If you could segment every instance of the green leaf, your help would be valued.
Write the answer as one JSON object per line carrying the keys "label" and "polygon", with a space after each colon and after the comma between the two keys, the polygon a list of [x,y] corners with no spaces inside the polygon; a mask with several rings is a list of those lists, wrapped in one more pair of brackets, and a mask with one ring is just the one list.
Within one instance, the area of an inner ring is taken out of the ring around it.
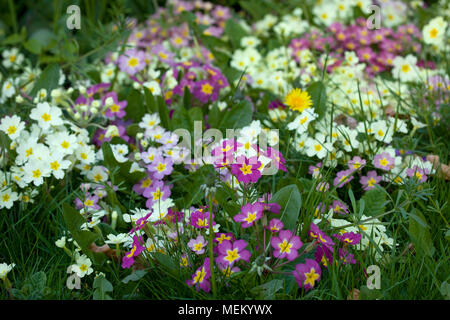
{"label": "green leaf", "polygon": [[270,202],[277,202],[281,207],[281,212],[280,219],[284,224],[284,228],[291,230],[297,227],[298,218],[300,211],[302,201],[301,200],[301,196],[299,191],[297,185],[293,184],[282,188],[275,193],[272,198]]}
{"label": "green leaf", "polygon": [[126,99],[128,103],[125,109],[126,113],[126,115],[125,119],[131,119],[136,123],[140,122],[146,112],[146,109],[144,103],[144,98],[142,94],[138,90],[132,89],[129,93]]}
{"label": "green leaf", "polygon": [[[409,232],[411,240],[415,244],[416,252],[420,255],[424,255],[433,256],[435,250],[429,230],[417,221],[417,219],[409,219]],[[414,209],[413,213],[417,216],[427,225],[426,219],[420,211]]]}
{"label": "green leaf", "polygon": [[42,271],[36,272],[38,273],[33,274],[29,280],[29,284],[33,287],[32,288],[40,292],[42,292],[45,288],[47,283],[47,279],[46,274]]}
{"label": "green leaf", "polygon": [[102,151],[105,165],[111,173],[112,172],[113,172],[116,168],[120,166],[120,164],[115,158],[111,147],[109,143],[108,142],[104,142],[101,146]]}
{"label": "green leaf", "polygon": [[241,47],[240,42],[243,37],[248,36],[247,32],[240,26],[236,20],[232,19],[228,19],[226,22],[225,27],[225,33],[229,38],[232,45],[235,50]]}
{"label": "green leaf", "polygon": [[63,207],[63,216],[68,229],[73,238],[78,244],[81,248],[84,254],[86,254],[94,263],[99,264],[103,263],[107,258],[104,253],[96,253],[92,252],[89,248],[92,243],[99,239],[100,235],[96,233],[86,230],[80,230],[81,225],[86,222],[86,219],[76,210],[68,204],[64,202]]}
{"label": "green leaf", "polygon": [[137,281],[144,277],[147,273],[147,271],[143,270],[137,270],[135,271],[126,277],[122,280],[123,283],[127,283],[131,281]]}
{"label": "green leaf", "polygon": [[317,81],[317,82],[312,83],[307,89],[311,97],[315,111],[319,116],[319,120],[321,118],[325,115],[326,109],[326,89],[324,85],[321,81]]}
{"label": "green leaf", "polygon": [[152,93],[149,89],[145,89],[144,91],[145,95],[145,100],[147,108],[147,112],[150,113],[156,113],[158,110],[157,104],[155,98]]}
{"label": "green leaf", "polygon": [[2,45],[8,45],[17,44],[24,41],[25,39],[25,35],[23,34],[13,34],[9,36],[2,41]]}
{"label": "green leaf", "polygon": [[259,295],[260,299],[266,300],[267,299],[269,300],[274,298],[275,293],[282,289],[283,289],[283,284],[284,286],[283,280],[278,279],[274,279],[270,281],[259,286],[252,288],[251,290],[254,294]]}
{"label": "green leaf", "polygon": [[46,29],[42,28],[35,31],[30,35],[29,40],[37,41],[39,44],[41,48],[47,48],[52,40],[56,39],[55,33],[54,35],[49,29]]}
{"label": "green leaf", "polygon": [[37,40],[33,39],[29,39],[29,40],[23,43],[23,44],[25,48],[26,49],[32,53],[39,55],[43,47],[41,45]]}
{"label": "green leaf", "polygon": [[182,128],[186,129],[192,133],[194,130],[194,121],[203,121],[203,116],[202,109],[198,107],[194,107],[190,109],[186,109],[181,106],[174,111],[172,119],[173,129],[177,129]]}
{"label": "green leaf", "polygon": [[243,100],[240,102],[230,110],[225,113],[221,122],[220,123],[219,128],[223,130],[230,129],[237,129],[246,126],[251,123],[252,119],[252,108],[249,101]]}
{"label": "green leaf", "polygon": [[107,293],[113,291],[113,287],[111,283],[102,275],[94,279],[93,286],[93,288],[96,289],[93,294],[93,299],[96,300],[112,300],[112,299]]}
{"label": "green leaf", "polygon": [[154,251],[153,256],[155,259],[157,261],[166,268],[170,271],[173,272],[177,269],[177,266],[171,258],[171,257],[166,254],[164,254],[159,252],[155,252]]}
{"label": "green leaf", "polygon": [[170,130],[171,130],[171,123],[169,120],[169,110],[165,103],[165,102],[162,96],[157,96],[157,100],[158,110],[160,116],[161,122],[161,124],[165,129]]}
{"label": "green leaf", "polygon": [[[366,216],[376,216],[381,214],[385,212],[386,195],[384,189],[378,186],[370,190],[366,191],[362,198],[364,201],[364,211],[363,211]],[[361,207],[361,202],[360,205]],[[355,210],[356,212],[356,207]]]}
{"label": "green leaf", "polygon": [[441,295],[442,294],[446,300],[450,300],[450,283],[449,285],[448,281],[443,281],[440,288]]}
{"label": "green leaf", "polygon": [[49,65],[43,70],[43,71],[36,82],[30,94],[33,97],[35,97],[37,93],[40,89],[46,89],[48,94],[50,94],[52,90],[58,87],[58,83],[60,75],[60,69],[58,65],[54,63],[53,63]]}
{"label": "green leaf", "polygon": [[86,222],[86,220],[80,213],[67,203],[63,203],[63,214],[65,222],[70,232],[79,230],[82,224]]}
{"label": "green leaf", "polygon": [[186,110],[190,109],[192,105],[192,95],[190,91],[188,86],[185,86],[184,90],[183,101],[183,105]]}
{"label": "green leaf", "polygon": [[383,298],[383,296],[381,290],[377,289],[370,289],[366,286],[362,286],[360,292],[359,299],[362,300],[374,300]]}
{"label": "green leaf", "polygon": [[262,5],[261,4],[260,0],[254,1],[256,0],[239,0],[239,5],[248,13],[252,16],[254,20],[259,20],[263,18],[266,14],[266,7]]}

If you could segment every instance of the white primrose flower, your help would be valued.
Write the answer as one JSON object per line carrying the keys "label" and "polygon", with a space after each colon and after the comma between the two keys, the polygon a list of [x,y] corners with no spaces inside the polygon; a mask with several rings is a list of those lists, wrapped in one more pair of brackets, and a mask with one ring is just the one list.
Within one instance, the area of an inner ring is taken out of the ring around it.
{"label": "white primrose flower", "polygon": [[93,271],[93,268],[91,268],[92,264],[91,260],[85,255],[84,254],[80,256],[81,255],[77,254],[76,259],[76,264],[71,265],[71,271],[76,273],[78,277],[82,278],[86,275],[90,275]]}
{"label": "white primrose flower", "polygon": [[20,135],[20,134],[25,127],[25,122],[21,121],[21,118],[15,115],[11,116],[12,117],[6,116],[0,120],[0,130],[6,133],[11,140],[13,140],[17,139]]}
{"label": "white primrose flower", "polygon": [[19,199],[17,192],[14,192],[10,189],[3,189],[5,190],[0,190],[0,209],[4,208],[9,209],[13,206],[13,203]]}
{"label": "white primrose flower", "polygon": [[42,103],[38,103],[36,107],[32,109],[30,114],[30,118],[37,121],[40,127],[44,130],[48,130],[52,126],[58,126],[63,124],[62,116],[62,112],[60,108],[54,106],[50,106],[46,101]]}

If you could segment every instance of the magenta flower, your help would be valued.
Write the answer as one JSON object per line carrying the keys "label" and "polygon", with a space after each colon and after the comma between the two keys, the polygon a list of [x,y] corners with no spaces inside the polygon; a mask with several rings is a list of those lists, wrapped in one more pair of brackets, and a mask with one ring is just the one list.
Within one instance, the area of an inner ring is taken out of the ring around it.
{"label": "magenta flower", "polygon": [[312,289],[315,285],[315,283],[320,281],[321,275],[321,270],[319,264],[314,260],[310,259],[306,259],[304,264],[297,264],[293,274],[296,280],[299,287],[308,290]]}
{"label": "magenta flower", "polygon": [[173,59],[175,55],[175,54],[166,50],[162,44],[159,44],[152,47],[151,52],[157,56],[161,61],[167,63],[167,64],[171,64],[175,61]]}
{"label": "magenta flower", "polygon": [[140,253],[146,249],[144,245],[143,244],[143,239],[136,235],[133,238],[133,244],[132,248],[129,252],[125,253],[125,255],[122,260],[122,268],[127,268],[131,267],[134,263],[135,259]]}
{"label": "magenta flower", "polygon": [[133,75],[138,72],[144,69],[146,63],[145,62],[145,55],[144,51],[134,49],[130,49],[125,52],[123,56],[122,54],[118,59],[119,66],[120,70],[129,74],[129,75]]}
{"label": "magenta flower", "polygon": [[283,222],[280,220],[276,218],[273,218],[269,223],[267,227],[266,228],[272,232],[275,233],[281,230],[284,226]]}
{"label": "magenta flower", "polygon": [[349,162],[348,160],[348,168],[351,170],[359,170],[363,168],[366,164],[366,160],[363,159],[358,156],[354,156]]}
{"label": "magenta flower", "polygon": [[344,203],[338,200],[333,200],[332,204],[329,208],[333,210],[333,212],[336,212],[340,214],[344,214],[344,215],[349,213],[348,206]]}
{"label": "magenta flower", "polygon": [[325,211],[326,207],[324,203],[320,202],[316,207],[315,211],[314,212],[314,217],[318,218],[319,220],[324,212],[325,214]]}
{"label": "magenta flower", "polygon": [[103,96],[102,99],[102,105],[105,106],[106,98],[107,100],[110,96],[113,100],[113,103],[106,111],[104,115],[109,119],[112,120],[119,118],[123,118],[126,114],[125,109],[127,105],[127,101],[126,100],[122,101],[119,101],[116,92],[109,92]]}
{"label": "magenta flower", "polygon": [[290,261],[294,260],[298,255],[298,250],[303,244],[299,236],[294,235],[290,230],[280,230],[278,237],[272,236],[271,241],[271,246],[275,249],[273,254],[275,258],[281,259],[286,258]]}
{"label": "magenta flower", "polygon": [[148,198],[148,196],[150,193],[150,189],[155,181],[153,180],[151,175],[148,175],[148,176],[140,180],[139,183],[135,184],[133,187],[133,191],[141,195],[147,194],[146,198]]}
{"label": "magenta flower", "polygon": [[234,153],[237,149],[239,147],[243,145],[234,140],[223,140],[220,146],[214,148],[211,153],[214,158],[214,163],[219,166],[222,166],[229,165],[233,162],[234,158]]}
{"label": "magenta flower", "polygon": [[268,211],[277,214],[279,214],[281,210],[281,206],[277,203],[266,203],[265,201],[269,202],[272,196],[272,194],[268,194],[267,200],[264,196],[260,198],[258,198],[258,200],[264,207],[264,211]]}
{"label": "magenta flower", "polygon": [[231,266],[240,260],[245,260],[243,261],[249,262],[251,254],[248,250],[245,250],[248,244],[245,240],[237,240],[233,242],[226,240],[218,245],[218,253],[219,255],[217,259],[221,264]]}
{"label": "magenta flower", "polygon": [[201,101],[202,103],[206,103],[209,101],[213,101],[217,100],[219,92],[219,90],[215,87],[213,82],[209,80],[201,80],[195,83],[195,84],[193,93],[194,97]]}
{"label": "magenta flower", "polygon": [[360,182],[363,186],[363,189],[367,191],[373,189],[382,179],[382,177],[377,175],[376,171],[374,170],[372,170],[367,173],[367,176],[363,176],[360,178]]}
{"label": "magenta flower", "polygon": [[144,151],[141,155],[141,157],[144,162],[144,163],[149,164],[153,162],[156,158],[161,157],[162,157],[162,153],[160,149],[159,148],[149,147],[145,153]]}
{"label": "magenta flower", "polygon": [[211,275],[210,261],[209,258],[205,258],[205,260],[202,266],[198,268],[192,277],[192,280],[187,280],[186,283],[190,286],[195,286],[195,287],[198,292],[199,288],[205,291],[205,292],[209,292],[211,287],[209,279],[210,279]]}
{"label": "magenta flower", "polygon": [[311,223],[310,228],[309,235],[314,239],[320,244],[327,247],[331,250],[334,243],[331,238],[318,228],[318,226],[313,223]]}
{"label": "magenta flower", "polygon": [[[227,277],[228,277],[234,273],[239,272],[242,270],[238,267],[232,267],[228,265],[223,265],[222,263],[218,263],[219,268],[224,276]],[[227,284],[226,284],[227,286],[229,285]]]}
{"label": "magenta flower", "polygon": [[190,264],[188,256],[186,253],[183,253],[180,258],[180,267],[184,268],[185,267],[190,267],[191,264]]}
{"label": "magenta flower", "polygon": [[322,181],[324,182],[319,182],[317,186],[316,185],[316,190],[320,192],[325,192],[329,190],[330,186],[328,182],[326,182]]}
{"label": "magenta flower", "polygon": [[320,162],[315,165],[316,166],[310,165],[308,169],[308,173],[312,175],[314,179],[315,178],[318,178],[319,176],[322,165],[322,163]]}
{"label": "magenta flower", "polygon": [[355,245],[360,243],[361,239],[361,234],[356,233],[352,232],[346,232],[342,234],[334,234],[333,236],[339,240],[344,243],[349,244]]}
{"label": "magenta flower", "polygon": [[224,241],[229,240],[227,241],[232,241],[233,237],[232,233],[216,233],[215,237],[213,241],[220,244]]}
{"label": "magenta flower", "polygon": [[85,197],[84,201],[83,201],[78,198],[77,197],[75,201],[76,209],[81,210],[79,209],[84,209],[88,211],[93,210],[99,210],[101,209],[99,205],[98,206],[99,197],[95,195],[89,195]]}
{"label": "magenta flower", "polygon": [[318,264],[322,264],[323,266],[327,268],[330,262],[331,264],[333,260],[333,249],[325,246],[318,246],[315,253],[315,260]]}
{"label": "magenta flower", "polygon": [[374,157],[373,163],[375,167],[386,171],[390,171],[395,165],[395,160],[389,153],[385,152],[380,154],[379,154]]}
{"label": "magenta flower", "polygon": [[173,160],[170,158],[157,157],[159,158],[155,158],[153,162],[148,166],[147,167],[148,171],[152,172],[154,177],[157,179],[163,179],[164,176],[169,175],[172,173],[173,169]]}
{"label": "magenta flower", "polygon": [[188,243],[188,247],[197,254],[199,255],[204,253],[205,252],[205,248],[208,242],[206,241],[205,240],[202,235],[200,235],[195,239],[191,239]]}
{"label": "magenta flower", "polygon": [[[287,170],[285,166],[286,161],[280,151],[275,149],[271,147],[267,147],[267,149],[265,153],[263,153],[265,156],[273,160],[276,167],[276,168],[281,170],[285,172],[287,172]],[[260,152],[259,148],[257,145],[257,151]]]}
{"label": "magenta flower", "polygon": [[338,172],[336,177],[333,182],[333,184],[335,187],[340,188],[342,187],[353,179],[352,172],[353,174],[353,170],[349,169],[345,170],[343,170]]}
{"label": "magenta flower", "polygon": [[342,261],[344,265],[347,264],[356,264],[356,260],[354,259],[354,255],[348,252],[348,250],[344,248],[339,248],[339,250],[338,251],[340,260]]}
{"label": "magenta flower", "polygon": [[170,189],[168,185],[165,185],[163,181],[159,180],[160,181],[155,181],[150,188],[146,189],[143,194],[143,196],[151,200],[153,203],[159,201],[163,201],[167,199],[170,195],[171,193]]}
{"label": "magenta flower", "polygon": [[[203,212],[202,209],[201,210],[197,210],[191,214],[190,219],[190,225],[194,226],[196,228],[209,228],[209,212]],[[213,218],[214,220],[214,216],[213,214]],[[214,226],[214,221],[213,224]]]}
{"label": "magenta flower", "polygon": [[241,213],[233,217],[234,221],[238,222],[242,222],[241,226],[243,227],[241,228],[247,228],[253,226],[254,223],[262,217],[264,207],[261,203],[257,203],[253,204],[248,203],[241,208]]}
{"label": "magenta flower", "polygon": [[248,183],[252,182],[253,183],[257,182],[261,176],[261,172],[258,170],[261,166],[261,162],[256,157],[252,157],[248,159],[244,156],[237,157],[237,164],[232,164],[231,169],[233,175],[235,175],[239,182]]}
{"label": "magenta flower", "polygon": [[419,167],[416,164],[415,166],[406,170],[406,175],[409,177],[413,177],[417,179],[418,181],[422,183],[427,181],[427,174],[429,174],[429,170],[427,169],[424,170]]}

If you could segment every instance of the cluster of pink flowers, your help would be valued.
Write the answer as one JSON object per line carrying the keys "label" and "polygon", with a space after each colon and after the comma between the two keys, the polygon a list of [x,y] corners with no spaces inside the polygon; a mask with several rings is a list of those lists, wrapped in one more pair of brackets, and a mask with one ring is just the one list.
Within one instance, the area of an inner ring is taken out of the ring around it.
{"label": "cluster of pink flowers", "polygon": [[186,86],[196,99],[201,103],[213,102],[218,99],[220,90],[228,86],[228,80],[222,73],[220,70],[208,64],[203,65],[197,62],[189,61],[190,62],[178,63],[174,66],[174,76],[177,77],[181,71],[181,78],[178,84],[174,87],[169,96],[166,96],[166,103],[170,104],[173,99],[172,93],[181,97],[183,97]]}
{"label": "cluster of pink flowers", "polygon": [[393,60],[398,55],[405,55],[405,53],[411,51],[417,54],[422,49],[418,39],[422,38],[420,30],[413,24],[403,25],[394,30],[386,27],[374,30],[367,29],[366,20],[363,18],[359,18],[354,25],[345,26],[337,22],[332,24],[324,34],[316,31],[306,34],[300,38],[293,39],[289,45],[293,50],[292,54],[295,59],[299,59],[298,51],[302,49],[312,49],[324,52],[329,48],[332,57],[339,59],[332,65],[328,66],[328,72],[340,65],[343,61],[345,51],[354,51],[357,55],[360,61],[366,63],[366,72],[372,75],[391,69]]}

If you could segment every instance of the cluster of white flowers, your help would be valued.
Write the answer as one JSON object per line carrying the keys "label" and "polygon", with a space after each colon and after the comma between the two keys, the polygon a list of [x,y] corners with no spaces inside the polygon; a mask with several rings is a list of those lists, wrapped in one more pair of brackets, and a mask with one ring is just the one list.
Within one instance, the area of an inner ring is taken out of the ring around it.
{"label": "cluster of white flowers", "polygon": [[75,164],[82,165],[90,165],[94,160],[95,153],[89,144],[90,140],[87,130],[78,128],[71,123],[65,120],[59,107],[52,105],[47,102],[37,103],[30,113],[30,119],[34,121],[27,126],[18,115],[3,117],[0,121],[0,130],[11,139],[10,148],[14,153],[7,152],[10,156],[3,159],[6,165],[7,171],[0,171],[0,208],[11,208],[14,202],[20,200],[27,202],[31,200],[31,196],[36,195],[35,187],[41,186],[46,178],[62,179],[67,171],[71,169]]}

